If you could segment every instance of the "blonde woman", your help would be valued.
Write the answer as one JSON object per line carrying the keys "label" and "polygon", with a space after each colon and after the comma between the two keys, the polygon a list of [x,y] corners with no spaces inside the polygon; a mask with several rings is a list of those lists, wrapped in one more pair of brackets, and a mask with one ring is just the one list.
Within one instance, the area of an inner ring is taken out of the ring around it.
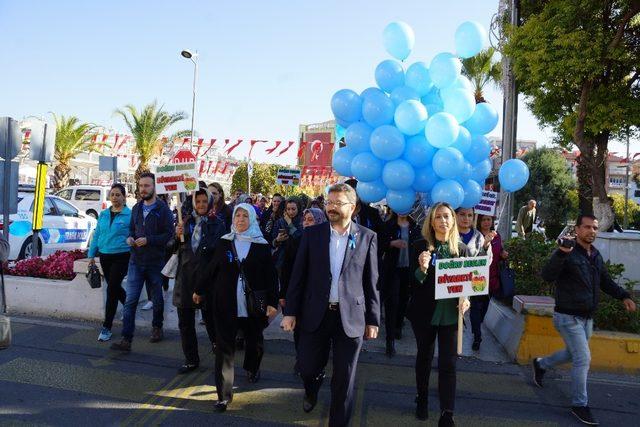
{"label": "blonde woman", "polygon": [[436,338],[438,342],[438,384],[441,415],[438,426],[454,426],[453,416],[455,401],[456,375],[456,343],[458,311],[466,312],[470,304],[467,298],[458,308],[458,299],[435,300],[435,264],[437,259],[443,259],[469,256],[466,245],[460,241],[457,226],[455,212],[448,203],[437,203],[431,208],[423,225],[421,233],[423,238],[412,244],[410,271],[412,273],[411,296],[406,316],[410,320],[417,344],[417,352],[415,368],[416,374],[417,396],[416,418],[426,420],[428,416],[428,386]]}

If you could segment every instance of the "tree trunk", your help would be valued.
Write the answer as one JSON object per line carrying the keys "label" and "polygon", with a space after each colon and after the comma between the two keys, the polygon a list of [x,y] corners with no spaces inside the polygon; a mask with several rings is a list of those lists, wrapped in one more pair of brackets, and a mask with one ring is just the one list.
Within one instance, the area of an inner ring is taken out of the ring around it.
{"label": "tree trunk", "polygon": [[607,166],[608,152],[607,148],[609,136],[609,132],[604,132],[597,135],[595,139],[595,144],[596,151],[592,167],[593,185],[592,189],[593,197],[594,214],[599,219],[599,228],[605,231],[610,228],[614,221],[615,217],[612,205],[609,203],[606,188],[607,175],[606,170]]}
{"label": "tree trunk", "polygon": [[68,185],[71,168],[65,163],[60,162],[55,166],[54,171],[54,177],[52,185],[55,191],[59,191]]}
{"label": "tree trunk", "polygon": [[590,152],[591,147],[584,145],[580,149],[580,155],[577,159],[577,173],[578,185],[579,207],[579,212],[583,214],[593,215],[593,193],[592,188],[593,184],[592,179],[592,169],[590,165],[592,156]]}
{"label": "tree trunk", "polygon": [[135,188],[135,195],[136,199],[139,199],[139,194],[138,183],[142,174],[150,171],[148,164],[148,161],[144,160],[145,159],[140,159],[140,162],[138,166],[134,175],[135,183],[136,187]]}

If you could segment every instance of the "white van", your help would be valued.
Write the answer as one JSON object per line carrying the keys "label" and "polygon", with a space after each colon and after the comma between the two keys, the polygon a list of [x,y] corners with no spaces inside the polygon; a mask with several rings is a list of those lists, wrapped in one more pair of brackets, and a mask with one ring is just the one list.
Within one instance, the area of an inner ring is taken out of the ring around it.
{"label": "white van", "polygon": [[101,211],[110,206],[109,195],[110,187],[94,185],[76,185],[74,186],[69,186],[55,193],[56,196],[69,201],[79,209],[79,210],[96,219]]}

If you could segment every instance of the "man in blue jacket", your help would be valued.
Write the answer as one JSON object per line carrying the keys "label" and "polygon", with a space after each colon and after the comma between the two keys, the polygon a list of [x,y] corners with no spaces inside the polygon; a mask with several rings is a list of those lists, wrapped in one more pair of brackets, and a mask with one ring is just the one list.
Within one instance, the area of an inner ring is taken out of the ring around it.
{"label": "man in blue jacket", "polygon": [[566,348],[551,355],[533,360],[533,380],[537,386],[542,387],[542,380],[546,370],[565,363],[571,362],[572,413],[583,423],[589,425],[599,425],[589,409],[587,394],[587,377],[591,358],[588,342],[593,332],[593,317],[598,305],[600,289],[613,297],[622,301],[626,310],[632,312],[636,310],[636,306],[628,292],[616,284],[611,278],[601,255],[593,245],[598,229],[598,221],[593,215],[580,215],[576,221],[575,232],[575,240],[565,237],[542,270],[542,279],[555,284],[555,310],[553,318],[554,325],[565,342]]}
{"label": "man in blue jacket", "polygon": [[161,273],[165,260],[165,254],[167,243],[174,237],[173,216],[167,204],[157,198],[155,191],[155,176],[151,173],[143,173],[140,177],[138,184],[141,200],[132,208],[129,236],[126,241],[131,248],[131,255],[128,269],[126,295],[123,318],[122,341],[111,346],[113,350],[130,351],[135,327],[135,315],[140,294],[145,281],[151,289],[153,302],[153,313],[151,343],[162,341],[163,335],[162,328],[163,322],[164,301],[162,291],[162,285],[163,281]]}

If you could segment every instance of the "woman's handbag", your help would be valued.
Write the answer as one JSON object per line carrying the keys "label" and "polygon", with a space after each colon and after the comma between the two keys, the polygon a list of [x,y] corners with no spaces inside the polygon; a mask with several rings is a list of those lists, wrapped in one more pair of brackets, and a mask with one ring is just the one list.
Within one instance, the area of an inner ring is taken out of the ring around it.
{"label": "woman's handbag", "polygon": [[246,299],[247,312],[250,317],[258,318],[262,318],[266,317],[267,307],[267,291],[263,290],[253,290],[250,286],[245,275],[242,263],[238,258],[234,242],[232,240],[231,245],[234,257],[239,269]]}
{"label": "woman's handbag", "polygon": [[502,297],[505,298],[513,297],[515,293],[515,271],[511,268],[509,266],[508,262],[502,261],[500,264],[500,284]]}
{"label": "woman's handbag", "polygon": [[102,277],[98,268],[95,263],[89,264],[88,270],[86,274],[86,277],[91,288],[96,289],[101,287],[102,283]]}
{"label": "woman's handbag", "polygon": [[179,261],[178,254],[174,253],[169,259],[163,268],[161,272],[162,275],[168,278],[175,278],[177,271]]}

